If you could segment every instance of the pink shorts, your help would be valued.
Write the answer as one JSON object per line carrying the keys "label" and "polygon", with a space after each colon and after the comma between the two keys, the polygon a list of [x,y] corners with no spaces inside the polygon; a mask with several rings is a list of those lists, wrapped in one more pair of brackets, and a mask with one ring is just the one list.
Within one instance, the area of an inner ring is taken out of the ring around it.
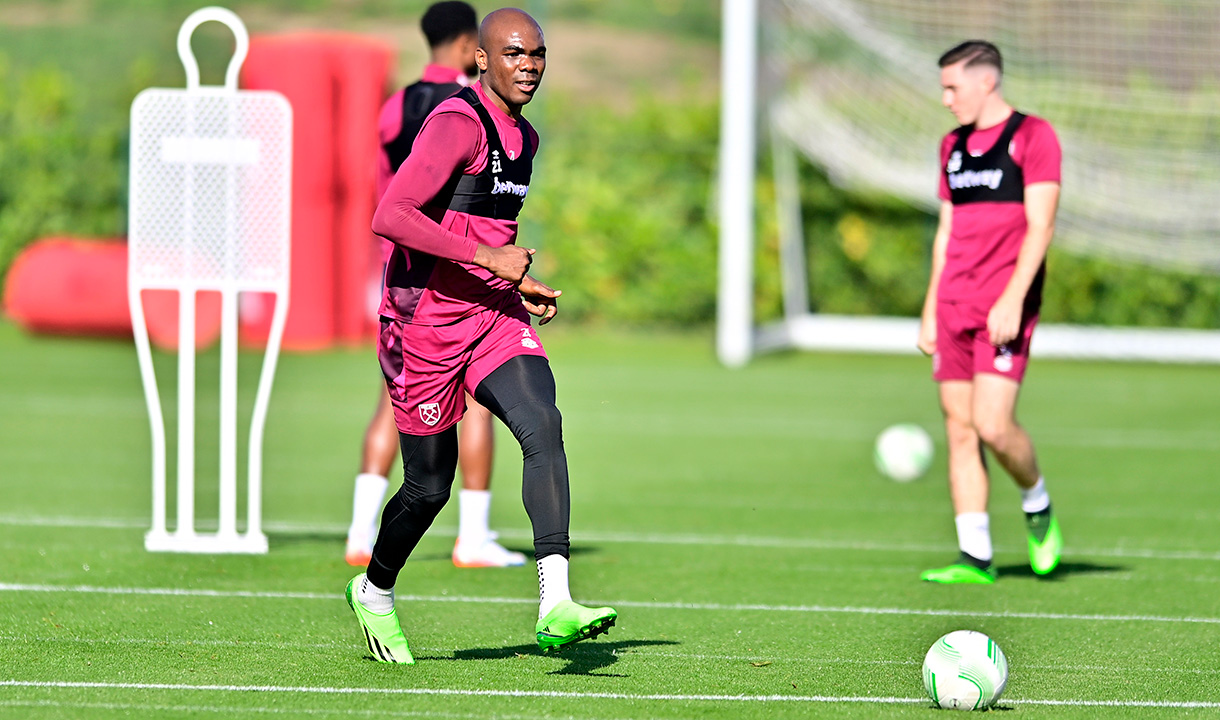
{"label": "pink shorts", "polygon": [[379,343],[379,358],[394,408],[396,423],[400,432],[412,435],[432,435],[448,429],[460,420],[466,408],[465,394],[473,395],[480,382],[507,360],[520,355],[547,356],[523,309],[520,317],[509,316],[498,310],[485,310],[448,325],[432,326],[382,319]]}
{"label": "pink shorts", "polygon": [[1026,310],[1022,318],[1017,337],[1007,344],[997,347],[990,343],[987,328],[987,316],[991,307],[979,304],[940,302],[937,306],[937,326],[936,351],[933,356],[933,377],[936,381],[957,380],[970,380],[980,373],[996,374],[1018,382],[1022,381],[1029,359],[1029,344],[1038,319],[1038,310]]}

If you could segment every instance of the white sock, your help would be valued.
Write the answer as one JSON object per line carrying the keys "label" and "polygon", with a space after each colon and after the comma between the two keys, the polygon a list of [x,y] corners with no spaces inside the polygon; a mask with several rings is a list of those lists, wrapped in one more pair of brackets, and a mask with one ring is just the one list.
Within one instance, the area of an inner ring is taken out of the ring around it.
{"label": "white sock", "polygon": [[368,473],[363,473],[356,476],[353,503],[352,521],[349,530],[349,536],[365,536],[371,541],[376,536],[385,493],[388,487],[388,479],[384,476]]}
{"label": "white sock", "polygon": [[378,588],[364,576],[357,589],[357,599],[366,609],[376,614],[387,614],[393,610],[394,602],[394,588],[386,589]]}
{"label": "white sock", "polygon": [[490,533],[489,522],[489,515],[491,495],[490,491],[482,490],[468,490],[462,489],[459,494],[459,541],[468,548],[475,549],[481,547]]}
{"label": "white sock", "polygon": [[566,600],[571,600],[568,581],[568,559],[558,554],[550,554],[537,561],[540,589],[540,596],[539,619],[543,618],[548,613],[559,603]]}
{"label": "white sock", "polygon": [[1022,507],[1023,511],[1027,513],[1036,513],[1046,510],[1050,504],[1050,500],[1049,495],[1046,489],[1044,479],[1040,476],[1035,486],[1027,490],[1021,489]]}
{"label": "white sock", "polygon": [[989,530],[989,515],[985,512],[961,513],[955,517],[955,521],[959,543],[959,549],[977,559],[989,562],[993,556],[993,550]]}

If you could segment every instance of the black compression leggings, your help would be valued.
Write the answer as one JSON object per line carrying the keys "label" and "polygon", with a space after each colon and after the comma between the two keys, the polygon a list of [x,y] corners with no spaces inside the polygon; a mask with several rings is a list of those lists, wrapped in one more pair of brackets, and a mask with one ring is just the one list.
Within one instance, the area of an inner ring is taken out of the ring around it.
{"label": "black compression leggings", "polygon": [[[517,356],[507,361],[485,378],[476,389],[475,399],[506,424],[521,445],[523,456],[522,497],[533,528],[536,559],[552,554],[569,555],[569,527],[570,505],[566,456],[563,447],[561,417],[555,405],[555,381],[547,360],[538,356]],[[392,588],[405,561],[449,498],[458,458],[457,430],[455,426],[435,435],[419,436],[399,434],[405,473],[403,485],[387,504],[368,570],[368,578],[376,587]]]}

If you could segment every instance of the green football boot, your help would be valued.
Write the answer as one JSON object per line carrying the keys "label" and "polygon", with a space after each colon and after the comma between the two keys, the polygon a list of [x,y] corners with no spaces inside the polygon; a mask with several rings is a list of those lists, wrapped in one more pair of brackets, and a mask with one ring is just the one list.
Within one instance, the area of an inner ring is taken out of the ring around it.
{"label": "green football boot", "polygon": [[1039,575],[1048,575],[1059,565],[1063,542],[1058,522],[1048,506],[1044,512],[1026,514],[1029,557],[1032,570]]}
{"label": "green football boot", "polygon": [[357,585],[365,579],[365,574],[361,573],[352,579],[346,587],[346,599],[359,621],[369,649],[374,659],[379,662],[405,664],[414,664],[414,659],[409,650],[407,641],[402,631],[395,609],[385,614],[375,614],[363,606],[356,597]]}
{"label": "green football boot", "polygon": [[971,558],[963,553],[958,562],[944,567],[925,570],[920,576],[923,581],[947,584],[991,584],[995,582],[997,574],[993,563],[989,563],[984,567],[979,567],[971,562]]}
{"label": "green football boot", "polygon": [[536,624],[536,636],[540,649],[545,653],[562,649],[581,640],[593,638],[608,631],[616,622],[617,612],[610,607],[588,608],[568,599],[561,602]]}

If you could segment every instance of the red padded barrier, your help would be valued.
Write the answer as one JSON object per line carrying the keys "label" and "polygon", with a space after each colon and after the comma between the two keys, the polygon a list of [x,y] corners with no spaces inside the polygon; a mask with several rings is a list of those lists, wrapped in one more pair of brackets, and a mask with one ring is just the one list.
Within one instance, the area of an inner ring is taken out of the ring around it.
{"label": "red padded barrier", "polygon": [[131,336],[131,322],[126,291],[127,261],[126,244],[118,240],[91,241],[69,238],[48,238],[29,245],[17,256],[7,276],[4,298],[5,311],[21,327],[34,332],[104,336]]}
{"label": "red padded barrier", "polygon": [[381,43],[354,37],[332,37],[332,67],[337,91],[336,136],[336,239],[337,243],[336,326],[337,341],[349,345],[364,343],[376,337],[378,325],[369,307],[370,281],[374,292],[380,288],[381,255],[379,242],[369,228],[376,201],[375,183],[379,145],[377,132],[380,108],[384,100],[388,75],[395,58],[393,50]]}
{"label": "red padded barrier", "polygon": [[[334,90],[329,71],[329,53],[324,46],[302,37],[252,37],[248,56],[242,68],[242,86],[247,89],[272,90],[282,93],[293,107],[292,240],[289,308],[282,346],[287,350],[314,350],[330,346],[334,342],[333,219],[333,126],[330,120],[330,109],[334,101]],[[268,310],[254,315],[266,322],[264,327],[256,327],[250,319],[258,299],[252,298],[241,303],[247,311],[243,339],[254,343],[265,342],[271,314]],[[270,306],[271,299],[263,297],[261,301]]]}
{"label": "red padded barrier", "polygon": [[[158,348],[171,351],[178,349],[179,309],[179,292],[172,290],[143,290],[141,293],[146,325],[151,343]],[[217,342],[221,333],[221,294],[216,291],[201,291],[196,293],[196,351],[202,351]]]}
{"label": "red padded barrier", "polygon": [[[293,168],[292,263],[289,309],[283,344],[286,350],[323,349],[337,342],[353,343],[371,340],[374,330],[368,310],[368,285],[371,265],[380,261],[369,226],[374,208],[377,141],[377,118],[394,52],[385,45],[359,36],[315,33],[253,37],[242,73],[242,87],[282,92],[294,106]],[[241,301],[242,340],[249,343],[265,343],[271,316],[271,297],[250,294]]]}
{"label": "red padded barrier", "polygon": [[[95,336],[132,336],[132,325],[127,293],[127,246],[125,241],[116,239],[48,238],[32,243],[17,256],[7,277],[4,298],[5,312],[20,326],[29,331],[53,334]],[[151,343],[162,349],[175,350],[178,342],[178,292],[169,290],[146,290],[141,294]],[[221,332],[220,295],[215,292],[200,292],[196,300],[196,348],[202,350],[216,342]]]}

